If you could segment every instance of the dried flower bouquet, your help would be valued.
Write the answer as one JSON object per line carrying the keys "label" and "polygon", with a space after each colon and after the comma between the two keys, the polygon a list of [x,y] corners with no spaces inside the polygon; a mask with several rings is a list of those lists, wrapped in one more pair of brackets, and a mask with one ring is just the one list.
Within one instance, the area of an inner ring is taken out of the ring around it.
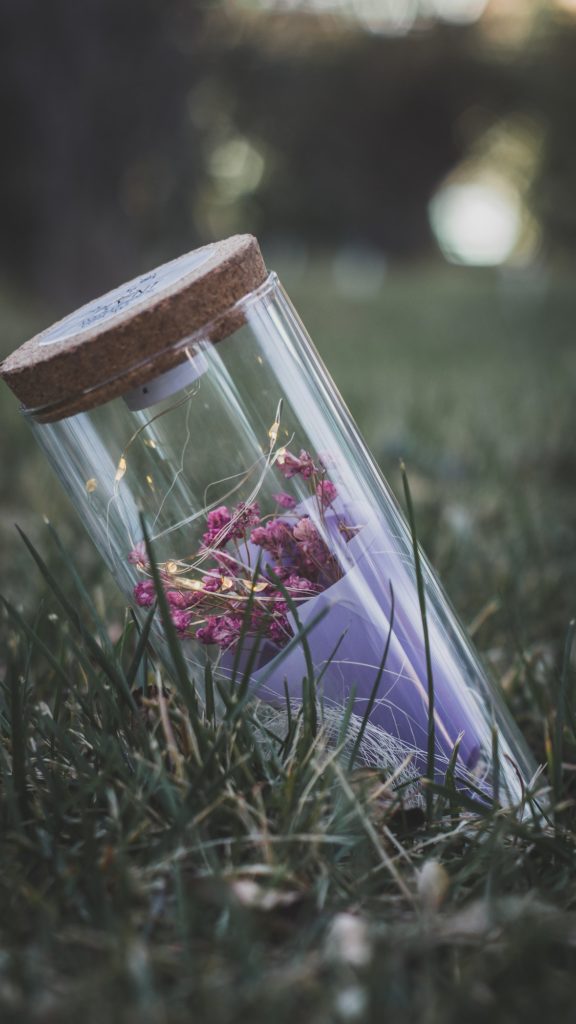
{"label": "dried flower bouquet", "polygon": [[[326,615],[306,634],[314,665],[322,680],[321,697],[326,714],[334,716],[352,700],[352,713],[361,720],[368,712],[372,747],[377,729],[394,765],[404,758],[411,761],[413,775],[424,771],[429,730],[429,711],[425,652],[414,605],[413,567],[403,560],[386,526],[368,511],[343,498],[328,474],[326,461],[302,450],[297,454],[278,448],[270,470],[280,473],[285,489],[298,482],[298,496],[282,489],[273,495],[273,507],[265,510],[258,501],[218,506],[207,512],[201,545],[191,558],[163,562],[160,568],[173,621],[181,638],[209,646],[216,652],[221,672],[230,674],[233,661],[257,648],[251,672],[255,690],[269,703],[284,702],[286,692],[298,702],[306,669],[304,654],[299,644],[282,653],[302,625],[306,628]],[[443,779],[452,760],[458,781],[487,790],[486,744],[470,693],[459,676],[458,667],[439,627],[431,626],[435,671],[435,764],[437,777]],[[154,584],[148,575],[145,547],[138,543],[128,557],[145,577],[135,584],[134,595],[139,606],[151,606],[155,600]]]}

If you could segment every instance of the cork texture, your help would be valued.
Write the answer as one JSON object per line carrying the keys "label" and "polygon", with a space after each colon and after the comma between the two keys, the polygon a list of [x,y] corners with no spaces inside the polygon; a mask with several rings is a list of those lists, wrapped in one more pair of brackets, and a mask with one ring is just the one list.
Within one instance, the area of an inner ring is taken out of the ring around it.
{"label": "cork texture", "polygon": [[[244,322],[241,300],[266,280],[267,272],[256,238],[249,235],[238,235],[195,251],[111,292],[27,341],[0,364],[0,374],[26,409],[42,422],[55,421],[98,406],[154,378],[187,358],[182,341],[199,332],[215,343],[237,330]],[[146,294],[149,287],[157,289]]]}

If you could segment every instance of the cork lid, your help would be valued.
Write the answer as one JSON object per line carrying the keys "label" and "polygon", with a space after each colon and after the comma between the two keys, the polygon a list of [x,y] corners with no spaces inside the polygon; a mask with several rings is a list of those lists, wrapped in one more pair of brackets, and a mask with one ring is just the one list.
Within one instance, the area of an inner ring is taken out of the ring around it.
{"label": "cork lid", "polygon": [[257,241],[252,235],[238,235],[197,249],[146,273],[82,307],[26,342],[0,364],[0,374],[21,402],[25,410],[42,422],[55,421],[102,404],[170,370],[187,359],[186,347],[201,337],[217,343],[244,323],[242,300],[265,281],[267,273]]}

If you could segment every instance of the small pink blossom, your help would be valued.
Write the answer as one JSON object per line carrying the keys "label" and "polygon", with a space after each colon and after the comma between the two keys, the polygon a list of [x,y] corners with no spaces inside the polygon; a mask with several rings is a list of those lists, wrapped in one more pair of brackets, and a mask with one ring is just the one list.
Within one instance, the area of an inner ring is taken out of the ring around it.
{"label": "small pink blossom", "polygon": [[252,543],[263,548],[269,552],[275,560],[279,562],[294,548],[292,532],[292,527],[283,522],[279,519],[273,519],[264,527],[257,527],[252,531],[250,539]]}
{"label": "small pink blossom", "polygon": [[263,610],[257,607],[252,610],[249,629],[251,633],[256,634],[260,633],[266,622],[266,616]]}
{"label": "small pink blossom", "polygon": [[196,637],[201,643],[208,644],[217,644],[222,647],[229,647],[237,642],[241,632],[243,621],[242,616],[236,615],[223,615],[221,616],[208,616],[205,625],[197,630]]}
{"label": "small pink blossom", "polygon": [[295,573],[291,573],[284,581],[284,585],[289,592],[293,592],[306,591],[310,593],[318,593],[322,588],[307,578],[300,576]]}
{"label": "small pink blossom", "polygon": [[229,538],[229,534],[226,529],[229,525],[232,517],[230,511],[224,505],[210,511],[207,516],[207,524],[208,528],[203,537],[204,544],[209,547],[217,543],[219,545],[225,544]]}
{"label": "small pink blossom", "polygon": [[276,464],[281,473],[286,479],[290,479],[300,472],[301,464],[299,459],[295,456],[288,452],[283,452],[278,456]]}
{"label": "small pink blossom", "polygon": [[295,508],[296,504],[296,500],[290,495],[285,492],[280,492],[272,496],[279,506],[287,510],[291,510]]}
{"label": "small pink blossom", "polygon": [[181,635],[185,633],[189,626],[192,619],[191,613],[186,611],[176,609],[172,609],[171,614],[172,620],[177,631]]}
{"label": "small pink blossom", "polygon": [[298,458],[286,450],[278,456],[276,463],[280,471],[287,480],[299,474],[306,480],[318,471],[309,453],[302,449]]}
{"label": "small pink blossom", "polygon": [[196,639],[203,644],[212,644],[216,643],[215,632],[217,628],[218,620],[218,616],[208,616],[204,626],[200,627],[196,632]]}
{"label": "small pink blossom", "polygon": [[310,518],[306,516],[300,519],[294,528],[293,535],[298,547],[304,574],[313,576],[327,569],[331,558],[330,552]]}
{"label": "small pink blossom", "polygon": [[140,540],[128,554],[128,562],[139,567],[145,568],[149,565],[145,542]]}
{"label": "small pink blossom", "polygon": [[215,634],[217,643],[221,646],[228,647],[234,644],[239,640],[243,622],[243,617],[238,615],[222,615],[219,619],[217,628]]}
{"label": "small pink blossom", "polygon": [[292,631],[288,620],[285,615],[280,615],[271,619],[268,632],[269,638],[275,643],[279,645],[285,644],[292,634]]}
{"label": "small pink blossom", "polygon": [[260,509],[257,501],[247,506],[243,501],[235,507],[233,517],[233,526],[231,529],[230,536],[243,540],[249,527],[258,525],[260,521]]}
{"label": "small pink blossom", "polygon": [[167,600],[170,606],[175,609],[184,610],[191,608],[202,600],[203,596],[201,591],[188,591],[170,590],[166,592]]}
{"label": "small pink blossom", "polygon": [[204,591],[211,593],[219,591],[221,588],[221,575],[218,571],[212,570],[207,575],[203,576],[202,581]]}
{"label": "small pink blossom", "polygon": [[231,514],[227,507],[223,505],[211,510],[207,515],[207,524],[209,529],[213,530],[217,530],[221,529],[230,523],[231,519]]}
{"label": "small pink blossom", "polygon": [[327,479],[317,484],[316,490],[316,494],[323,508],[330,506],[337,496],[337,490],[333,483]]}
{"label": "small pink blossom", "polygon": [[313,550],[319,550],[323,543],[319,533],[309,516],[304,516],[298,521],[293,530],[293,535],[301,550],[310,554]]}
{"label": "small pink blossom", "polygon": [[233,556],[228,554],[225,551],[217,550],[212,553],[214,561],[216,562],[221,573],[225,575],[234,575],[237,569],[237,561]]}
{"label": "small pink blossom", "polygon": [[144,607],[149,607],[154,603],[156,596],[153,580],[145,580],[137,583],[134,588],[134,596],[139,606]]}
{"label": "small pink blossom", "polygon": [[319,472],[318,468],[315,465],[310,454],[304,450],[301,450],[299,458],[301,463],[301,475],[306,479]]}

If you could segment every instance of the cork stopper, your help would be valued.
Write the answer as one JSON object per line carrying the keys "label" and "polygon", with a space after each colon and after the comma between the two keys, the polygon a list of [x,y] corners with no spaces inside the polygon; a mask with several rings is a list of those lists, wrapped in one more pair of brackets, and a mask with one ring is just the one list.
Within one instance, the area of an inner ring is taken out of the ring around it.
{"label": "cork stopper", "polygon": [[257,241],[252,235],[238,235],[197,249],[136,278],[82,307],[23,344],[0,364],[0,374],[21,402],[25,410],[41,422],[52,422],[95,407],[151,381],[187,360],[195,339],[203,338],[215,343],[228,336],[245,322],[242,299],[265,282],[267,273]]}

